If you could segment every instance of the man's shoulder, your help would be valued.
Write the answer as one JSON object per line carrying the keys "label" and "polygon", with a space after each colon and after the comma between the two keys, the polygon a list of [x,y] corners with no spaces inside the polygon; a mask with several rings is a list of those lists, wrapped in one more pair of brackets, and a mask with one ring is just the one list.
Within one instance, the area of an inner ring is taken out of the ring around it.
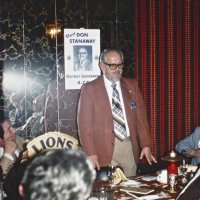
{"label": "man's shoulder", "polygon": [[103,78],[99,77],[98,78],[92,81],[86,83],[82,85],[81,90],[83,92],[87,92],[85,91],[92,93],[90,92],[94,92],[96,90],[100,91],[102,90],[101,88],[103,87],[104,81],[103,83]]}
{"label": "man's shoulder", "polygon": [[198,126],[194,129],[196,130],[192,133],[195,134],[199,135],[200,138],[200,126]]}
{"label": "man's shoulder", "polygon": [[137,88],[138,86],[138,82],[136,78],[131,78],[123,77],[122,76],[121,81],[122,86],[123,84],[127,87],[130,88],[134,89],[132,88]]}
{"label": "man's shoulder", "polygon": [[127,83],[137,83],[138,82],[136,78],[122,77],[121,81]]}
{"label": "man's shoulder", "polygon": [[103,77],[102,76],[98,76],[97,78],[84,84],[84,86],[88,87],[97,85],[102,83],[103,81]]}

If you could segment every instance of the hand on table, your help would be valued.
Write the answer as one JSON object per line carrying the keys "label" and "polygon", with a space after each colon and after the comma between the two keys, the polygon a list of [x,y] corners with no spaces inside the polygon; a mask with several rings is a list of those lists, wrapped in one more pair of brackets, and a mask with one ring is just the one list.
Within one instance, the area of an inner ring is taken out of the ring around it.
{"label": "hand on table", "polygon": [[150,147],[143,147],[143,148],[140,155],[140,159],[141,159],[145,156],[147,160],[150,165],[153,163],[151,162],[157,163],[157,162],[153,155],[152,155]]}
{"label": "hand on table", "polygon": [[193,150],[188,150],[186,153],[186,155],[193,157],[195,157],[200,158],[200,149],[191,149]]}

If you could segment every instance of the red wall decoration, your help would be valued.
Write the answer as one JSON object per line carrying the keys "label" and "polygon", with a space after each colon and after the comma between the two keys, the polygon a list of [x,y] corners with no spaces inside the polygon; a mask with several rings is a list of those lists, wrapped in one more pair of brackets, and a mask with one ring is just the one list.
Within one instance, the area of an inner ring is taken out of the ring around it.
{"label": "red wall decoration", "polygon": [[173,149],[178,141],[192,132],[197,125],[200,125],[200,91],[199,87],[200,83],[200,58],[199,54],[200,38],[200,12],[199,14],[200,3],[198,0],[135,0],[135,49],[135,64],[137,76],[147,106],[153,146],[153,154],[158,158],[162,157],[166,152]]}

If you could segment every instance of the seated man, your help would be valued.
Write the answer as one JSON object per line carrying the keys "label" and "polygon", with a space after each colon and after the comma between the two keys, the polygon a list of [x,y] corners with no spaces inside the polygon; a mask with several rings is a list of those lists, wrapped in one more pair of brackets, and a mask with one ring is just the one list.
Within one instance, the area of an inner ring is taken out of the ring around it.
{"label": "seated man", "polygon": [[0,122],[0,131],[1,149],[0,162],[0,166],[2,169],[3,175],[6,176],[9,171],[16,161],[19,156],[20,153],[23,149],[23,145],[24,141],[21,137],[17,136],[16,135],[16,129],[12,127],[11,123],[8,117],[1,115]]}
{"label": "seated man", "polygon": [[22,185],[19,186],[19,190],[25,200],[49,200],[53,199],[60,200],[83,200],[88,198],[90,194],[92,187],[93,182],[95,178],[95,171],[91,162],[86,156],[83,152],[76,150],[52,150],[47,152],[36,157],[28,166],[22,179]]}
{"label": "seated man", "polygon": [[181,192],[177,198],[175,199],[178,200],[191,200],[189,199],[195,200],[199,200],[200,198],[200,188],[199,190],[200,186],[200,168],[199,168],[196,173],[192,180],[189,182]]}
{"label": "seated man", "polygon": [[188,136],[184,139],[179,142],[176,146],[176,151],[188,157],[191,157],[192,159],[191,164],[196,166],[197,165],[200,163],[200,126],[198,126],[193,133]]}
{"label": "seated man", "polygon": [[24,138],[28,138],[31,139],[36,137],[44,133],[45,132],[44,123],[44,113],[45,95],[44,94],[37,96],[33,101],[33,111],[34,111],[31,117],[29,117],[25,124],[21,127],[17,128],[17,135],[19,135]]}

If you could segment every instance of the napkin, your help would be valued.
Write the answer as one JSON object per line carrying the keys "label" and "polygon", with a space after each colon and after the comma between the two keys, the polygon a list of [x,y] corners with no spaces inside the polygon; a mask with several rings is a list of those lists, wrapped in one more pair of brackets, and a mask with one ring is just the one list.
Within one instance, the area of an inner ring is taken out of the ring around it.
{"label": "napkin", "polygon": [[129,192],[125,192],[128,194],[133,197],[135,198],[133,199],[142,200],[151,200],[160,199],[167,198],[171,197],[167,194],[163,192],[158,193],[160,194],[156,194],[141,196],[139,197],[134,194],[133,194]]}
{"label": "napkin", "polygon": [[141,178],[141,179],[145,181],[152,181],[157,179],[157,177],[155,176],[147,176],[147,175]]}
{"label": "napkin", "polygon": [[139,186],[143,183],[133,180],[128,180],[123,182],[119,185],[124,186]]}
{"label": "napkin", "polygon": [[197,166],[189,165],[188,164],[187,171],[188,172],[196,172],[197,168]]}
{"label": "napkin", "polygon": [[113,183],[114,185],[118,184],[122,181],[127,181],[128,179],[124,174],[122,170],[118,167],[117,167],[112,174],[113,176]]}
{"label": "napkin", "polygon": [[164,169],[158,172],[157,181],[164,184],[167,184],[168,178],[168,174],[166,169]]}

